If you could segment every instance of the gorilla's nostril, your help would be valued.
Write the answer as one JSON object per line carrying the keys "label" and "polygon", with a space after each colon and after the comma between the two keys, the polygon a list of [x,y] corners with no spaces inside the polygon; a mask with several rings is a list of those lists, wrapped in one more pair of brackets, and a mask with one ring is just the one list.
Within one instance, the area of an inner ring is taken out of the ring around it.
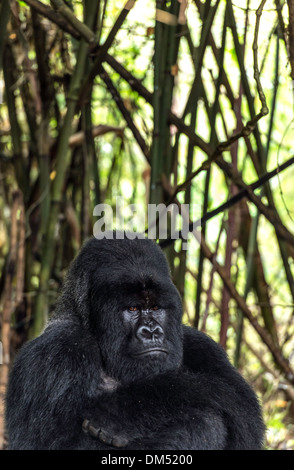
{"label": "gorilla's nostril", "polygon": [[154,341],[162,338],[163,336],[163,332],[162,328],[158,326],[154,327],[151,327],[144,325],[140,327],[139,328],[137,332],[137,336],[139,339],[146,340],[150,340]]}
{"label": "gorilla's nostril", "polygon": [[141,339],[151,339],[152,332],[151,331],[147,326],[142,326],[138,329],[137,336]]}
{"label": "gorilla's nostril", "polygon": [[163,332],[162,328],[158,327],[157,327],[152,331],[152,335],[154,339],[157,339],[162,337],[163,336]]}

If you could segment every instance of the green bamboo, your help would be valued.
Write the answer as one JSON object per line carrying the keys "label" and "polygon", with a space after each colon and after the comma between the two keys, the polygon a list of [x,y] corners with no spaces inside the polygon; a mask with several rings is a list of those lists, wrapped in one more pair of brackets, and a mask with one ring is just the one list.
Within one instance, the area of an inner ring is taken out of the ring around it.
{"label": "green bamboo", "polygon": [[[267,134],[267,138],[266,157],[268,156],[272,134],[274,118],[275,113],[276,109],[276,104],[279,81],[279,58],[280,42],[279,31],[277,31],[276,40],[276,49],[275,72],[275,78],[273,92],[273,96],[271,106],[271,113],[269,127]],[[278,237],[277,238],[279,247],[287,281],[292,298],[294,303],[294,281],[290,265],[288,260],[289,256],[287,244],[282,240]],[[268,196],[272,206],[275,207],[273,199],[270,190],[270,186],[268,183],[266,187]],[[273,323],[273,320],[270,322]]]}
{"label": "green bamboo", "polygon": [[[208,41],[208,38],[211,28],[219,3],[218,1],[212,8],[210,0],[201,9],[200,14],[202,21],[202,29],[200,37],[200,44],[198,48],[194,48],[189,31],[186,35],[192,59],[194,64],[195,74],[194,81],[181,119],[185,119],[186,115],[190,114],[190,128],[195,130],[197,121],[198,101],[202,96],[208,109],[208,103],[202,81],[201,75],[202,65]],[[194,326],[198,327],[200,315],[200,299],[202,288],[202,281],[203,265],[204,259],[203,254],[200,249],[199,256],[195,311]],[[194,151],[194,143],[189,141],[187,158],[186,181],[192,172]],[[203,214],[207,213],[208,201],[208,192],[210,176],[210,170],[207,170],[204,193]],[[179,273],[184,273],[186,261],[186,253],[181,256],[180,260]],[[185,192],[185,204],[189,204],[191,196],[191,185],[188,185]],[[212,108],[216,109],[218,105],[218,96],[216,93],[215,106]],[[202,229],[202,235],[205,235],[205,224]],[[214,124],[211,127],[214,134]],[[210,114],[215,117],[216,112]],[[211,141],[215,141],[214,135]],[[184,292],[184,286],[180,286]]]}
{"label": "green bamboo", "polygon": [[13,149],[13,158],[16,178],[19,187],[22,191],[25,203],[27,203],[29,196],[29,186],[27,178],[27,167],[23,155],[21,139],[22,133],[21,128],[18,121],[17,112],[13,87],[15,81],[14,72],[16,68],[13,55],[10,46],[7,44],[4,50],[3,58],[4,68],[3,67],[4,76],[6,100],[8,111],[11,130],[11,137]]}
{"label": "green bamboo", "polygon": [[92,132],[91,105],[89,101],[85,106],[82,111],[82,128],[84,131],[85,136],[82,153],[83,157],[83,175],[82,198],[82,206],[81,229],[81,238],[84,242],[89,236],[90,208],[90,196],[89,192],[90,184],[90,165],[93,159],[93,154],[94,146]]}
{"label": "green bamboo", "polygon": [[41,150],[39,159],[40,159],[39,167],[40,175],[40,186],[41,190],[40,201],[40,215],[41,219],[40,226],[40,234],[41,240],[45,236],[50,212],[50,173],[49,154],[48,131],[48,123],[47,119],[44,119],[41,124],[39,129],[40,139],[40,150]]}
{"label": "green bamboo", "polygon": [[[3,54],[5,42],[5,37],[7,34],[7,26],[9,18],[10,12],[10,4],[9,0],[2,0],[2,4],[0,7],[0,72],[1,72],[3,65]],[[0,103],[1,105],[1,100]]]}
{"label": "green bamboo", "polygon": [[191,108],[195,105],[197,98],[199,95],[199,83],[201,75],[202,69],[202,65],[205,52],[208,45],[208,40],[214,18],[220,3],[220,0],[217,0],[214,6],[211,7],[211,1],[207,1],[201,10],[200,14],[202,21],[202,26],[200,38],[200,42],[195,58],[192,54],[192,59],[194,63],[195,71],[195,76],[187,102],[183,113],[182,118],[184,118]]}
{"label": "green bamboo", "polygon": [[[171,110],[173,97],[174,85],[174,75],[172,72],[172,67],[176,65],[179,47],[180,39],[179,33],[180,29],[177,24],[173,24],[166,27],[166,44],[163,44],[163,50],[166,50],[166,58],[164,68],[164,88],[162,96],[161,113],[162,119],[161,124],[161,128],[163,131],[163,137],[161,141],[161,146],[160,153],[163,160],[163,172],[168,176],[172,171],[172,148],[170,140],[170,129],[168,125],[168,117]],[[171,6],[170,13],[176,18],[179,16],[179,2],[171,2]]]}
{"label": "green bamboo", "polygon": [[[61,14],[75,29],[79,31],[81,35],[88,43],[95,42],[96,38],[95,34],[88,24],[86,24],[78,20],[78,18],[74,14],[72,10],[65,4],[63,0],[50,0],[57,12]],[[93,5],[96,9],[97,5],[97,2],[93,0]],[[94,17],[90,19],[94,21],[96,15],[93,9]]]}
{"label": "green bamboo", "polygon": [[[276,44],[275,67],[275,77],[274,84],[272,101],[271,106],[271,111],[269,127],[267,134],[266,159],[267,159],[269,152],[272,134],[274,119],[276,108],[277,95],[278,91],[279,83],[279,62],[280,40],[280,35],[278,29],[276,36]],[[278,236],[277,238],[283,263],[288,284],[294,304],[294,281],[290,265],[288,260],[289,256],[287,244],[282,240]],[[269,194],[269,198],[271,196],[269,183],[267,186],[267,194]],[[274,204],[273,198],[270,198],[272,204]]]}
{"label": "green bamboo", "polygon": [[101,41],[101,37],[103,26],[104,20],[106,15],[106,11],[108,2],[108,0],[104,0],[103,5],[102,12],[100,11],[101,9],[101,0],[99,3],[99,7],[97,23],[97,39],[99,45]]}
{"label": "green bamboo", "polygon": [[[197,328],[199,327],[200,315],[201,300],[202,286],[202,282],[204,266],[204,261],[205,257],[203,252],[200,247],[199,251],[198,268],[197,286],[196,291],[195,310],[195,314],[193,326]],[[208,207],[209,194],[210,176],[210,167],[206,173],[204,193],[203,200],[203,210],[202,212],[204,216],[207,213]],[[206,232],[206,224],[204,224],[201,229],[201,236],[205,238]]]}
{"label": "green bamboo", "polygon": [[[225,11],[224,19],[221,48],[218,65],[219,67],[219,73],[215,88],[216,90],[214,102],[211,113],[208,113],[210,124],[210,143],[213,148],[217,144],[217,135],[215,127],[216,117],[219,104],[219,100],[220,88],[222,79],[224,58],[227,26],[227,14]],[[202,283],[204,259],[204,254],[200,248],[199,252],[197,285],[196,292],[195,311],[194,326],[198,329],[200,318],[200,311],[201,301]],[[211,171],[209,167],[206,173],[205,182],[203,201],[203,208],[202,215],[204,216],[207,214],[209,197],[209,191]],[[201,234],[205,239],[206,231],[206,224],[204,223],[201,229]],[[210,14],[210,28],[211,26],[214,15]],[[207,42],[209,29],[204,36]],[[212,10],[214,14],[216,13],[215,6]],[[207,23],[206,22],[203,17],[203,24]],[[198,82],[202,79],[199,76]],[[204,47],[202,53],[204,56]],[[196,70],[196,76],[197,74],[197,68]],[[204,93],[204,86],[203,91]]]}
{"label": "green bamboo", "polygon": [[[267,161],[272,135],[273,126],[274,118],[276,110],[276,101],[278,88],[279,66],[279,37],[277,34],[276,42],[275,65],[275,77],[271,107],[271,112],[270,117],[269,128],[267,134],[267,143],[266,148],[265,161]],[[292,274],[288,259],[288,253],[287,244],[277,236],[277,239],[286,276],[291,294],[294,302],[294,283]],[[278,340],[276,328],[275,320],[273,316],[272,309],[265,308],[261,308],[261,310],[265,325],[267,329],[271,335],[276,344],[278,344]],[[272,206],[276,211],[270,187],[268,183],[262,188],[262,194],[266,194]]]}
{"label": "green bamboo", "polygon": [[[245,66],[244,60],[243,49],[239,41],[236,22],[234,15],[233,8],[231,0],[227,0],[227,6],[229,26],[232,32],[234,43],[236,53],[241,75],[241,80],[246,98],[251,119],[253,119],[256,115],[254,104],[254,99],[252,95],[246,71]],[[261,172],[265,172],[265,154],[260,135],[258,125],[257,123],[253,132],[256,142],[258,150],[258,154],[260,158]]]}
{"label": "green bamboo", "polygon": [[[232,31],[241,74],[242,80],[246,95],[251,118],[254,118],[254,109],[253,98],[251,94],[243,60],[240,54],[240,46],[237,34],[236,25],[231,2],[230,0],[226,3],[228,4]],[[288,252],[287,245],[284,240],[280,240],[279,234],[277,232],[277,239],[288,283],[293,298],[294,291],[294,281],[288,261]],[[269,138],[268,142],[266,150],[261,142],[261,138],[257,125],[254,132],[254,134],[258,149],[258,153],[260,158],[261,170],[266,171],[267,156],[269,147]],[[264,191],[277,222],[282,222],[276,208],[269,183],[264,184]],[[278,47],[277,45],[276,58],[276,62],[278,59]],[[276,108],[272,106],[272,115]],[[266,322],[270,321],[267,317]],[[276,71],[277,69],[277,62],[276,64]],[[269,131],[271,131],[270,127]]]}
{"label": "green bamboo", "polygon": [[[130,11],[133,7],[136,1],[137,0],[128,0],[116,20],[105,41],[99,49],[95,59],[89,72],[84,80],[80,90],[80,101],[83,102],[85,98],[88,94],[88,91],[92,84],[95,78],[101,71],[101,66],[109,50],[113,43],[118,32]],[[97,41],[93,42],[94,47],[93,52],[97,47]]]}
{"label": "green bamboo", "polygon": [[[246,278],[246,282],[244,292],[244,300],[246,301],[248,295],[251,289],[253,284],[254,268],[254,259],[257,241],[257,236],[259,217],[258,211],[256,215],[253,219],[253,222],[250,230],[248,247],[246,265],[247,263]],[[237,315],[237,326],[236,345],[234,357],[234,363],[237,368],[240,360],[241,350],[241,342],[243,333],[244,315],[242,311],[238,308]]]}
{"label": "green bamboo", "polygon": [[[32,335],[35,336],[39,334],[43,327],[47,319],[48,313],[48,284],[50,277],[54,257],[55,239],[55,231],[61,203],[63,196],[63,187],[66,173],[70,160],[70,153],[68,145],[68,141],[72,131],[72,123],[75,113],[81,84],[84,76],[87,58],[88,44],[83,38],[80,42],[76,60],[76,65],[71,79],[68,97],[67,110],[59,137],[56,158],[56,173],[51,187],[50,216],[48,222],[47,230],[43,246],[41,259],[42,261],[39,282],[39,288],[35,303]],[[94,28],[95,13],[97,8],[97,1],[90,2],[92,6],[87,12],[87,17],[86,22],[89,27]]]}
{"label": "green bamboo", "polygon": [[[244,299],[246,300],[249,293],[254,283],[254,277],[256,273],[255,252],[257,248],[257,235],[259,219],[259,213],[258,211],[253,219],[250,231],[247,255],[247,265],[246,282],[244,292]],[[268,156],[272,133],[274,118],[276,107],[275,105],[277,96],[279,71],[279,37],[277,36],[276,52],[275,59],[275,85],[273,91],[269,127],[267,135],[267,142],[265,154],[265,162]],[[237,368],[239,365],[241,350],[241,344],[243,332],[244,318],[242,311],[238,308],[237,317],[237,324],[236,345],[234,357],[234,363]],[[271,309],[261,307],[262,314],[266,327],[276,344],[278,344],[278,342],[275,324]],[[283,252],[283,248],[281,248],[281,252]],[[264,194],[264,187],[262,191]],[[282,243],[279,239],[279,243]],[[258,284],[258,278],[257,280],[257,286]]]}
{"label": "green bamboo", "polygon": [[39,178],[40,196],[39,200],[40,206],[40,226],[39,237],[41,241],[46,234],[50,208],[50,168],[49,155],[50,139],[49,134],[50,119],[55,99],[55,94],[53,82],[51,78],[50,69],[46,58],[47,54],[46,47],[46,33],[43,27],[38,14],[31,8],[31,14],[33,29],[33,33],[38,69],[38,77],[40,85],[40,95],[42,104],[41,115],[41,121],[38,127],[35,119],[34,129],[30,132],[35,135],[36,143],[36,153],[39,159]]}
{"label": "green bamboo", "polygon": [[[151,170],[150,193],[150,204],[158,204],[164,201],[164,196],[162,183],[164,173],[169,181],[172,170],[172,151],[168,118],[171,110],[174,85],[174,77],[172,71],[172,66],[176,64],[177,60],[179,41],[177,34],[179,27],[175,21],[170,24],[163,23],[157,19],[155,26],[154,71],[154,90],[152,103],[153,107],[153,119],[154,123],[153,134],[150,156]],[[172,2],[167,8],[161,0],[156,2],[157,11],[164,10],[175,19],[179,16],[179,2]],[[174,249],[172,245],[167,250],[166,254],[172,268],[174,257]],[[149,225],[152,226],[157,222],[155,216],[155,220],[149,220]],[[169,213],[168,215],[168,225],[169,223]]]}
{"label": "green bamboo", "polygon": [[[161,99],[163,83],[163,77],[162,54],[163,50],[162,45],[164,34],[164,25],[160,22],[156,20],[155,29],[155,38],[154,61],[154,88],[152,104],[153,106],[153,136],[151,150],[151,170],[150,193],[150,204],[156,204],[162,200],[161,182],[162,166],[162,159],[160,153],[160,140],[161,136],[160,132],[161,114]],[[156,5],[158,9],[161,6],[161,2],[157,0]],[[151,223],[155,223],[155,221],[151,221]]]}
{"label": "green bamboo", "polygon": [[[276,113],[276,104],[279,85],[280,65],[280,37],[279,30],[277,30],[276,39],[275,64],[275,74],[274,83],[269,126],[267,134],[267,143],[265,153],[265,161],[267,162],[268,158],[273,129],[274,118]],[[294,282],[293,277],[289,263],[288,258],[289,257],[287,244],[277,236],[277,239],[284,267],[286,276],[293,301],[294,303]],[[279,342],[278,341],[275,321],[271,310],[269,313],[266,309],[262,309],[264,321],[275,342]],[[269,182],[262,188],[262,194],[266,194],[271,205],[277,214]]]}

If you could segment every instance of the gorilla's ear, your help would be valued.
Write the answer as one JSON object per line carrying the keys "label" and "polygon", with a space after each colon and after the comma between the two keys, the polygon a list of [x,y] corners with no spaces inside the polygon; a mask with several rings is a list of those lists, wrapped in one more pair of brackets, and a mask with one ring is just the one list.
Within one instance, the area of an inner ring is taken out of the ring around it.
{"label": "gorilla's ear", "polygon": [[84,270],[82,270],[77,274],[74,269],[70,269],[67,278],[63,287],[62,293],[56,305],[55,316],[61,317],[62,316],[69,316],[78,318],[86,328],[90,327],[90,289],[89,274]]}
{"label": "gorilla's ear", "polygon": [[90,286],[88,272],[87,274],[84,270],[81,274],[77,280],[76,278],[76,287],[74,295],[74,300],[77,310],[78,314],[81,318],[84,326],[89,326],[90,314]]}

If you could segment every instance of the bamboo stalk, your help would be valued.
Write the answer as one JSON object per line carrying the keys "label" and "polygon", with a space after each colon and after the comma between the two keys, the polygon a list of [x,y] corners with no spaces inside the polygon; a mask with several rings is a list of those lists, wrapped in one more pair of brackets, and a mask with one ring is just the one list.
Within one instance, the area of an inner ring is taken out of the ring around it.
{"label": "bamboo stalk", "polygon": [[287,0],[288,9],[289,13],[289,20],[288,33],[289,39],[288,44],[289,50],[289,54],[291,69],[291,76],[293,83],[294,81],[294,1],[292,0]]}
{"label": "bamboo stalk", "polygon": [[92,159],[91,153],[92,145],[92,131],[91,108],[89,101],[82,110],[82,128],[84,131],[86,137],[83,142],[82,150],[83,168],[82,196],[81,215],[81,240],[84,241],[89,237],[90,217],[90,196],[89,192],[90,184],[90,162]]}
{"label": "bamboo stalk", "polygon": [[[128,71],[113,57],[106,53],[105,61],[123,78],[127,81],[133,90],[138,92],[148,103],[152,104],[153,100],[152,93],[137,79]],[[175,113],[170,112],[168,118],[168,124],[172,124],[176,126],[178,130],[184,134],[189,138],[191,143],[195,146],[197,146],[207,154],[211,153],[212,151],[209,146],[200,136],[196,134],[194,129],[190,126],[186,125],[184,121],[179,117],[174,114]]]}
{"label": "bamboo stalk", "polygon": [[[84,101],[89,89],[90,89],[95,78],[99,74],[101,65],[105,59],[106,54],[112,45],[117,34],[128,14],[135,4],[135,0],[128,0],[123,8],[120,13],[108,35],[105,41],[98,51],[96,58],[88,74],[81,87],[80,91],[79,102],[83,102]],[[95,52],[94,46],[92,52]]]}
{"label": "bamboo stalk", "polygon": [[239,188],[246,189],[248,198],[268,220],[274,227],[278,237],[280,237],[286,241],[292,246],[294,246],[294,237],[290,231],[281,223],[280,219],[277,215],[275,210],[273,210],[271,206],[266,206],[259,197],[255,195],[251,187],[246,185],[240,176],[227,164],[222,157],[219,157],[216,163],[225,173]]}
{"label": "bamboo stalk", "polygon": [[[226,39],[227,21],[227,15],[225,11],[222,35],[221,52],[218,63],[219,69],[219,73],[216,85],[216,92],[212,112],[209,117],[210,123],[210,144],[213,148],[217,141],[217,136],[215,128],[216,117],[219,97],[222,74],[223,74],[223,65]],[[197,78],[197,84],[201,79],[201,65],[203,60],[205,49],[204,44],[207,48],[208,34],[210,33],[213,20],[219,3],[216,3],[214,7],[208,10],[208,18],[203,17],[203,25],[210,25],[205,30],[201,36],[201,41],[204,41],[203,45],[200,45],[201,56],[198,58],[198,62],[194,64]],[[200,248],[198,266],[198,279],[196,293],[194,326],[198,328],[200,317],[201,295],[204,258],[202,250]],[[205,180],[205,185],[203,201],[203,209],[202,218],[206,216],[208,208],[209,193],[210,177],[211,173],[210,168],[207,169]],[[201,227],[202,235],[205,239],[206,231],[206,226],[205,221]],[[191,145],[190,143],[189,148],[190,150]],[[199,62],[201,58],[201,64]]]}
{"label": "bamboo stalk", "polygon": [[67,32],[77,39],[79,39],[81,35],[79,29],[77,29],[77,23],[74,28],[61,14],[51,8],[47,5],[37,0],[24,0],[34,11],[43,16],[47,18],[51,21],[57,25],[63,30]]}
{"label": "bamboo stalk", "polygon": [[[219,275],[231,296],[235,301],[237,305],[243,312],[248,321],[258,334],[271,353],[274,361],[283,372],[285,378],[289,384],[294,385],[294,372],[289,364],[288,360],[284,357],[282,352],[279,347],[275,345],[270,335],[259,323],[256,317],[251,312],[242,295],[239,294],[236,288],[228,276],[223,266],[218,263],[214,253],[209,248],[205,240],[197,230],[193,230],[193,235],[200,244],[205,256],[212,264],[215,270]],[[189,216],[184,205],[181,205],[177,199],[175,202],[178,206],[182,216],[187,223],[190,223]],[[171,194],[172,191],[168,181],[164,180],[165,190]]]}
{"label": "bamboo stalk", "polygon": [[[259,24],[263,8],[266,0],[262,0],[256,12],[256,23],[254,35],[253,49],[254,55],[254,77],[257,83],[257,88],[262,106],[260,113],[254,119],[254,108],[252,95],[251,95],[246,73],[240,54],[240,47],[236,29],[236,25],[232,7],[231,0],[229,0],[228,3],[231,22],[232,20],[232,31],[242,77],[243,84],[245,89],[252,121],[254,122],[259,116],[262,117],[268,113],[265,97],[262,88],[259,75],[258,66],[258,44],[257,46],[258,38]],[[265,191],[269,204],[269,208],[267,208],[260,203],[257,198],[253,198],[249,196],[250,200],[255,203],[262,212],[274,226],[276,231],[282,258],[284,263],[288,280],[293,288],[294,281],[292,281],[289,268],[287,266],[287,255],[285,245],[281,244],[279,239],[280,237],[288,241],[293,246],[294,239],[292,235],[283,225],[279,215],[276,209],[270,187],[267,183],[265,186]],[[266,165],[266,160],[267,156],[262,144],[260,134],[258,130],[257,121],[254,131],[262,168],[265,173]]]}
{"label": "bamboo stalk", "polygon": [[[245,301],[251,288],[254,289],[258,298],[261,311],[265,327],[271,336],[274,343],[278,346],[279,343],[275,321],[272,308],[270,302],[269,289],[265,279],[264,269],[261,256],[259,252],[257,241],[257,234],[259,218],[258,211],[252,221],[250,215],[247,205],[243,203],[242,205],[243,223],[243,229],[240,235],[240,244],[242,247],[247,261],[247,276],[244,294]],[[243,315],[240,309],[238,313],[239,321],[239,326],[237,330],[237,338],[235,354],[235,365],[238,366],[240,351],[243,326]],[[247,235],[249,231],[249,240]]]}
{"label": "bamboo stalk", "polygon": [[[254,265],[254,259],[256,247],[257,239],[257,234],[259,218],[258,212],[255,218],[254,216],[253,222],[251,225],[250,229],[248,246],[246,262],[247,266],[246,277],[246,282],[244,292],[244,300],[246,301],[248,295],[251,288],[253,284],[253,277],[254,273],[253,269]],[[241,342],[243,333],[244,317],[243,312],[238,308],[237,317],[238,321],[238,325],[236,339],[236,346],[234,358],[234,363],[236,367],[238,367],[240,358],[241,350]]]}
{"label": "bamboo stalk", "polygon": [[29,185],[26,177],[27,169],[23,156],[21,139],[22,133],[18,120],[15,99],[13,88],[14,82],[13,72],[16,68],[10,46],[6,45],[3,56],[4,68],[4,78],[5,84],[6,100],[8,111],[11,130],[11,137],[13,148],[13,158],[16,178],[19,187],[22,191],[25,202],[28,200],[29,194]]}
{"label": "bamboo stalk", "polygon": [[[96,37],[92,29],[86,24],[82,22],[76,17],[71,9],[61,0],[50,0],[56,10],[74,29],[78,31],[85,40],[89,43],[95,43]],[[96,3],[94,1],[95,5],[96,7]]]}
{"label": "bamboo stalk", "polygon": [[[48,284],[50,277],[53,260],[53,256],[55,244],[55,233],[58,216],[63,195],[63,187],[66,173],[70,160],[70,154],[68,146],[69,138],[72,132],[72,124],[79,96],[79,91],[84,75],[87,58],[87,53],[88,47],[86,42],[83,38],[80,42],[77,55],[76,66],[71,78],[70,86],[68,96],[67,110],[59,137],[56,156],[56,175],[52,183],[50,197],[51,201],[50,206],[50,214],[49,218],[41,256],[42,262],[40,274],[39,287],[38,293],[36,299],[34,313],[34,319],[32,331],[33,336],[38,335],[44,326],[48,313]],[[93,27],[93,20],[95,17],[95,13],[97,6],[97,1],[91,2],[92,8],[88,10],[87,24]]]}
{"label": "bamboo stalk", "polygon": [[[264,165],[264,160],[264,152],[258,127],[258,120],[263,117],[263,114],[257,115],[255,111],[254,104],[254,100],[252,96],[245,67],[242,48],[240,44],[237,31],[237,27],[235,19],[231,0],[228,0],[227,2],[229,23],[232,33],[237,57],[241,75],[242,84],[244,89],[244,93],[246,97],[248,105],[252,126],[251,133],[253,131],[256,142],[259,156],[261,161],[261,165]],[[264,166],[263,166],[261,171],[265,171]]]}
{"label": "bamboo stalk", "polygon": [[[222,212],[231,207],[235,204],[240,201],[247,196],[247,192],[243,187],[237,194],[226,201],[225,203],[210,211],[200,219],[195,221],[191,222],[189,226],[189,231],[191,231],[194,227],[198,227]],[[294,156],[287,161],[283,164],[272,171],[267,173],[264,175],[254,183],[249,186],[252,191],[262,186],[265,180],[269,181],[273,177],[286,169],[290,166],[294,164]],[[160,243],[163,249],[170,244],[174,242],[171,238],[168,238]],[[173,189],[170,193],[170,198],[168,204],[175,200],[176,191]],[[289,255],[293,257],[293,250],[289,252]],[[288,250],[290,245],[287,245]]]}
{"label": "bamboo stalk", "polygon": [[[92,140],[96,137],[102,136],[108,133],[112,133],[112,132],[118,136],[122,136],[124,132],[124,128],[115,126],[111,126],[101,124],[96,126],[92,126]],[[86,133],[82,130],[81,130],[70,136],[69,141],[69,145],[72,149],[73,148],[77,146],[83,145],[84,142],[86,138]]]}
{"label": "bamboo stalk", "polygon": [[4,437],[4,411],[3,406],[6,387],[8,380],[10,361],[11,317],[17,303],[22,300],[24,274],[24,209],[21,191],[18,190],[13,192],[12,199],[11,223],[10,238],[10,246],[9,259],[5,275],[4,300],[3,305],[1,334],[2,350],[2,363],[0,367],[0,449],[3,449]]}
{"label": "bamboo stalk", "polygon": [[165,44],[161,44],[162,51],[167,50],[163,72],[164,83],[161,106],[161,131],[163,134],[161,141],[160,156],[163,162],[162,169],[168,176],[172,171],[172,150],[170,128],[168,125],[168,116],[172,107],[174,86],[175,82],[175,76],[172,69],[177,65],[177,60],[179,48],[180,38],[179,32],[180,28],[177,23],[180,11],[180,2],[171,2],[170,12],[175,20],[174,24],[168,25],[166,33],[166,39],[167,43],[165,48]]}
{"label": "bamboo stalk", "polygon": [[[275,74],[273,94],[271,107],[271,111],[269,127],[267,134],[266,159],[268,157],[273,128],[274,118],[276,110],[276,104],[279,82],[279,59],[280,41],[279,34],[277,34],[276,39],[276,46],[275,69]],[[278,242],[287,280],[292,297],[294,303],[294,281],[288,259],[289,257],[288,248],[286,243],[278,238]],[[270,186],[266,185],[267,194],[269,195],[271,206],[274,207],[274,202],[271,196]]]}
{"label": "bamboo stalk", "polygon": [[[206,324],[209,312],[210,302],[211,304],[212,298],[212,294],[214,279],[215,269],[213,265],[212,265],[210,273],[210,279],[209,286],[207,292],[205,307],[202,319],[200,330],[205,332],[206,330]],[[216,242],[215,253],[214,251],[214,255],[216,258],[219,250],[220,240],[224,228],[223,219],[222,221]]]}
{"label": "bamboo stalk", "polygon": [[[160,128],[161,116],[161,101],[163,82],[163,70],[164,68],[162,54],[163,48],[161,47],[165,31],[166,28],[162,22],[156,20],[155,27],[154,59],[154,89],[152,102],[153,110],[153,132],[150,161],[151,159],[151,171],[150,190],[149,195],[151,204],[162,202],[161,182],[162,168],[162,157],[160,154],[160,141],[162,137],[161,134],[164,130]],[[161,3],[160,1],[156,1],[156,8],[159,8]],[[153,224],[155,221],[151,221]]]}
{"label": "bamboo stalk", "polygon": [[129,112],[126,108],[121,97],[115,87],[109,75],[101,65],[100,70],[100,76],[105,83],[107,87],[115,101],[117,106],[121,112],[129,127],[132,132],[134,137],[146,158],[149,162],[149,150],[140,132],[136,126]]}
{"label": "bamboo stalk", "polygon": [[202,25],[199,48],[197,52],[196,59],[194,59],[195,74],[195,78],[192,85],[190,93],[184,111],[182,115],[183,120],[188,111],[193,105],[197,100],[197,96],[199,96],[199,82],[201,74],[202,69],[202,65],[205,52],[208,45],[208,39],[211,29],[215,15],[219,6],[220,0],[217,0],[214,6],[210,8],[211,1],[205,2],[204,10],[202,15],[200,15],[202,19]]}
{"label": "bamboo stalk", "polygon": [[0,7],[0,71],[2,70],[3,66],[3,54],[5,42],[5,37],[7,33],[7,26],[10,14],[10,4],[9,0],[2,0],[2,4]]}

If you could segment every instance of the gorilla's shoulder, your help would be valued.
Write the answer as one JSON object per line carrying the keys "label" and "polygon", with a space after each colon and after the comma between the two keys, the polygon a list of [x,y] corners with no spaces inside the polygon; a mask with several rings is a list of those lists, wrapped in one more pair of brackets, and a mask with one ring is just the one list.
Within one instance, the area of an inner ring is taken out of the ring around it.
{"label": "gorilla's shoulder", "polygon": [[184,365],[193,370],[202,371],[213,371],[222,370],[227,367],[231,368],[227,355],[223,348],[210,337],[206,334],[191,327],[183,325],[183,359]]}
{"label": "gorilla's shoulder", "polygon": [[37,337],[26,342],[21,348],[17,354],[14,362],[17,364],[26,365],[30,368],[36,367],[37,369],[43,363],[42,369],[47,368],[49,363],[52,367],[56,365],[62,364],[61,358],[70,358],[70,360],[74,360],[81,355],[93,355],[93,350],[98,351],[98,346],[88,332],[82,328],[80,324],[70,319],[55,319],[48,322],[43,332]]}

